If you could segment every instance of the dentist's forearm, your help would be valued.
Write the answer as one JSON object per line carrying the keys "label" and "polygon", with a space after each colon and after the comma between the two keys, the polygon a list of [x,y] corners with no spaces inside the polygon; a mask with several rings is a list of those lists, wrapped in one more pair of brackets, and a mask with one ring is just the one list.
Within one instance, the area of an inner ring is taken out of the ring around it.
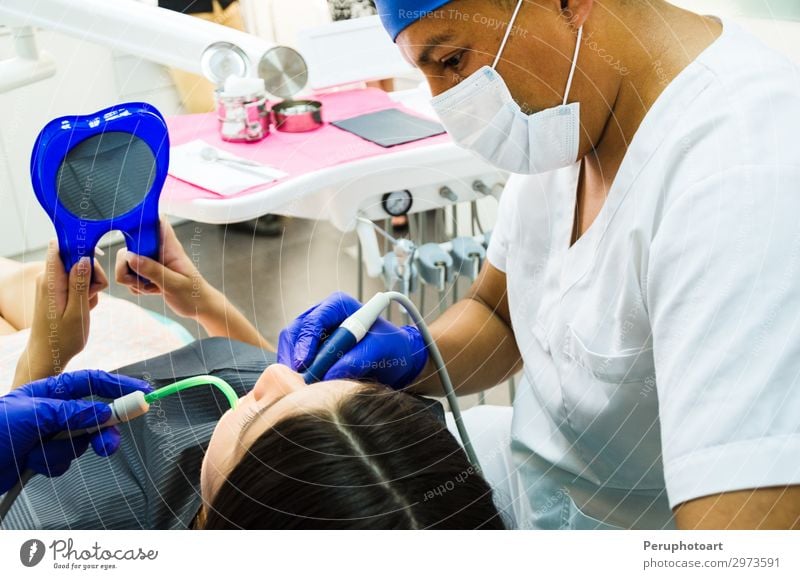
{"label": "dentist's forearm", "polygon": [[[522,361],[512,330],[491,308],[475,297],[468,297],[452,306],[429,327],[446,364],[457,395],[462,396],[476,393],[494,386],[508,379],[522,368]],[[441,396],[443,392],[435,364],[429,355],[427,365],[412,388],[415,393],[427,395]]]}

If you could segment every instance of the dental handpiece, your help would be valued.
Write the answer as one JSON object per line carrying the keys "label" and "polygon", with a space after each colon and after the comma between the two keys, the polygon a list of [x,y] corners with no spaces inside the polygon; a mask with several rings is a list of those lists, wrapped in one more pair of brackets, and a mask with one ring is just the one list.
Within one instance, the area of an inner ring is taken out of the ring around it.
{"label": "dental handpiece", "polygon": [[421,314],[409,297],[398,292],[391,291],[377,294],[342,323],[323,344],[314,361],[303,376],[306,385],[321,381],[330,368],[365,337],[382,312],[394,301],[398,303],[406,310],[419,331],[438,372],[454,421],[468,458],[477,471],[481,472],[480,463],[463,420],[455,390],[440,351]]}
{"label": "dental handpiece", "polygon": [[306,384],[312,384],[323,380],[325,375],[335,364],[341,358],[363,339],[384,310],[390,305],[390,298],[384,293],[378,293],[358,310],[346,319],[342,323],[323,344],[314,361],[304,374],[303,377]]}

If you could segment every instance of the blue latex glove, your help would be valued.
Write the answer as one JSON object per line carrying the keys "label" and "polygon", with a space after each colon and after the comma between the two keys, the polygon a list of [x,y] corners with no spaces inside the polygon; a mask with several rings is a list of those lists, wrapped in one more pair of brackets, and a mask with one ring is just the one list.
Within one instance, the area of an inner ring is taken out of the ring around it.
{"label": "blue latex glove", "polygon": [[[334,365],[325,375],[325,380],[348,379],[359,380],[366,379],[373,380],[398,390],[410,385],[426,366],[428,355],[423,340],[418,330],[412,326],[398,327],[379,317],[364,339]],[[287,328],[282,331],[279,338],[278,362],[302,373],[312,364],[324,340],[348,317],[363,305],[352,297],[342,292],[337,292],[302,314]]]}
{"label": "blue latex glove", "polygon": [[98,456],[109,456],[119,448],[120,434],[116,427],[109,427],[97,433],[64,440],[47,440],[64,431],[98,427],[111,418],[111,408],[105,403],[86,401],[81,398],[93,395],[114,399],[137,390],[148,392],[153,391],[145,381],[95,370],[83,370],[33,382],[0,398],[0,493],[6,492],[16,484],[22,472],[29,469],[37,473],[53,477],[62,475],[67,471],[72,460],[84,453],[90,443]]}

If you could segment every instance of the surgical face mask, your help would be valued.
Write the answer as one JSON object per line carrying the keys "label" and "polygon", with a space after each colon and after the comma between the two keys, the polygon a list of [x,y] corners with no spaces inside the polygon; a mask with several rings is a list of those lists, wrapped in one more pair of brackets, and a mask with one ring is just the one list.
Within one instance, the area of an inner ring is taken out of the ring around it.
{"label": "surgical face mask", "polygon": [[569,166],[577,162],[580,132],[580,103],[566,104],[578,61],[583,29],[579,28],[576,48],[562,105],[544,110],[532,115],[525,114],[515,102],[507,86],[496,68],[514,25],[517,15],[524,0],[520,0],[509,24],[498,53],[492,66],[484,66],[455,86],[434,98],[432,104],[447,131],[457,144],[475,153],[499,169],[521,174],[537,174]]}

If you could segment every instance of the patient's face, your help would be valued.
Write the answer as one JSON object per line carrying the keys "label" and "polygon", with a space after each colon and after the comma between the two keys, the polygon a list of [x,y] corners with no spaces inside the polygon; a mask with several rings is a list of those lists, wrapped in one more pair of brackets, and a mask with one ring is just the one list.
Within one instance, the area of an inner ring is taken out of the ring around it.
{"label": "patient's face", "polygon": [[280,364],[273,364],[265,370],[251,391],[240,399],[236,409],[226,412],[218,423],[210,441],[201,472],[201,492],[205,503],[209,505],[217,491],[228,475],[242,458],[254,441],[268,429],[284,418],[305,412],[331,407],[340,399],[359,388],[356,382],[338,381],[323,382],[310,386],[306,385],[301,375]]}

